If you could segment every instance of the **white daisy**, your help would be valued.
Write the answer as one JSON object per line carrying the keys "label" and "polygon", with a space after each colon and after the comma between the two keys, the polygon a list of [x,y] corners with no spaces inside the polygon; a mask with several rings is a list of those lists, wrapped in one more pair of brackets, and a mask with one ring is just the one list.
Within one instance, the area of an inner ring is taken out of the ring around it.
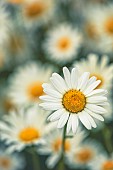
{"label": "white daisy", "polygon": [[55,1],[53,0],[27,0],[23,6],[22,9],[21,13],[24,20],[25,25],[28,27],[32,26],[33,28],[34,24],[37,25],[42,25],[44,23],[48,22],[52,17],[54,12],[55,6]]}
{"label": "white daisy", "polygon": [[19,151],[23,150],[26,146],[37,145],[43,142],[45,142],[44,141],[43,137],[47,130],[45,124],[45,118],[44,116],[46,113],[40,109],[36,107],[32,107],[28,109],[19,109],[18,113],[13,111],[11,112],[9,116],[5,116],[3,120],[5,121],[3,122],[2,120],[0,123],[1,136],[1,140],[4,140],[7,145],[9,146],[8,151],[9,149],[9,152]]}
{"label": "white daisy", "polygon": [[11,32],[11,23],[8,12],[6,11],[6,7],[4,3],[3,2],[2,0],[0,3],[0,46],[1,46],[7,43],[9,36]]}
{"label": "white daisy", "polygon": [[96,168],[96,170],[113,170],[113,156],[111,156],[111,157],[106,154],[108,153],[103,153],[105,152],[102,153],[98,155],[97,156],[95,160],[93,161],[92,162],[90,166],[90,168],[91,170],[95,170],[95,166]]}
{"label": "white daisy", "polygon": [[90,163],[96,158],[97,155],[98,157],[99,152],[101,149],[100,150],[100,145],[99,145],[93,141],[87,141],[87,142],[80,144],[75,148],[74,146],[73,149],[73,150],[67,154],[67,161],[66,161],[69,166],[69,167],[74,168],[88,168]]}
{"label": "white daisy", "polygon": [[[53,128],[47,135],[45,139],[46,141],[46,142],[43,146],[42,144],[38,150],[38,153],[44,155],[49,155],[49,157],[47,159],[46,163],[49,168],[53,168],[58,162],[59,161],[60,161],[62,154],[62,131],[60,131],[57,129]],[[86,136],[86,133],[82,131],[80,131],[76,133],[75,137],[71,138],[67,138],[65,141],[64,147],[65,151],[65,154],[67,154],[72,150],[72,146],[76,148],[76,146],[78,146]]]}
{"label": "white daisy", "polygon": [[82,39],[80,34],[77,30],[77,29],[72,27],[71,25],[67,24],[63,23],[65,24],[61,24],[56,27],[48,33],[46,41],[44,45],[44,49],[48,54],[51,58],[57,62],[62,62],[64,63],[71,60],[76,57],[78,50],[81,44]]}
{"label": "white daisy", "polygon": [[96,80],[101,80],[101,82],[98,87],[99,88],[111,89],[112,85],[113,75],[113,64],[109,64],[109,57],[107,56],[102,56],[99,62],[99,56],[95,54],[89,54],[87,57],[87,61],[86,59],[82,59],[81,61],[76,63],[76,62],[72,65],[74,66],[78,66],[80,73],[81,74],[82,74],[86,71],[90,72],[91,76],[94,76],[98,79]]}
{"label": "white daisy", "polygon": [[84,126],[88,129],[91,129],[92,127],[96,128],[96,124],[94,120],[94,118],[98,119],[102,122],[104,120],[102,116],[106,111],[104,107],[107,103],[107,98],[105,97],[106,93],[106,90],[102,89],[95,89],[100,83],[102,81],[96,79],[94,76],[90,78],[90,73],[88,72],[84,72],[79,78],[78,70],[77,68],[73,68],[70,74],[69,70],[65,67],[63,69],[64,79],[58,74],[57,73],[53,73],[51,78],[50,79],[51,83],[50,84],[46,83],[42,85],[44,89],[44,92],[48,95],[41,96],[40,99],[44,100],[44,103],[38,104],[41,106],[46,110],[50,110],[55,111],[47,118],[51,121],[58,121],[58,123],[57,127],[59,128],[63,128],[66,124],[67,122],[67,131],[68,133],[71,129],[75,133],[79,124],[79,120],[81,121]]}
{"label": "white daisy", "polygon": [[18,105],[24,105],[31,104],[35,102],[39,102],[39,95],[40,97],[43,93],[42,83],[47,82],[49,78],[52,71],[52,69],[47,67],[45,67],[45,68],[40,65],[35,63],[36,62],[31,62],[31,63],[24,65],[26,66],[21,66],[17,69],[15,74],[13,75],[15,76],[11,76],[10,82],[9,95],[11,98],[12,102]]}
{"label": "white daisy", "polygon": [[2,149],[0,149],[0,170],[18,170],[16,169],[20,170],[20,169],[24,168],[25,163],[24,162],[23,158],[16,154],[9,154],[6,150]]}

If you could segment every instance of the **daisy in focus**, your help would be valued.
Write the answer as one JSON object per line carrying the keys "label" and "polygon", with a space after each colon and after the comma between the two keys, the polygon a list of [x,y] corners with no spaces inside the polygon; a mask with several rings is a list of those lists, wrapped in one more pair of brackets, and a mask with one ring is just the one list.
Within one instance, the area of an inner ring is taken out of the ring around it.
{"label": "daisy in focus", "polygon": [[9,116],[5,116],[3,117],[4,123],[2,120],[0,123],[1,136],[1,140],[5,141],[5,143],[9,146],[8,151],[11,152],[18,151],[22,151],[25,147],[29,146],[36,145],[40,144],[44,142],[44,136],[47,131],[47,126],[45,126],[45,116],[44,118],[45,112],[40,109],[36,107],[32,107],[26,110],[25,108],[20,109],[18,113],[13,111],[12,110]]}
{"label": "daisy in focus", "polygon": [[[49,155],[49,156],[46,161],[46,163],[48,168],[52,168],[60,161],[62,154],[62,131],[60,131],[57,129],[52,129],[54,130],[50,129],[52,130],[47,134],[46,138],[45,136],[46,143],[40,146],[40,148],[38,148],[38,153],[42,155]],[[86,137],[86,133],[82,131],[80,131],[76,133],[75,137],[71,138],[67,138],[65,141],[64,147],[65,151],[66,156],[68,154],[69,154],[72,149],[77,147],[81,142],[82,144],[82,140]]]}
{"label": "daisy in focus", "polygon": [[9,154],[8,152],[3,149],[0,149],[0,170],[18,170],[16,169],[21,170],[23,168],[25,163],[24,162],[22,158],[23,157],[19,157],[21,156],[15,154],[13,155],[14,154]]}
{"label": "daisy in focus", "polygon": [[101,82],[98,86],[98,88],[100,88],[105,89],[103,88],[110,90],[112,86],[113,74],[113,64],[110,64],[109,66],[109,57],[107,56],[102,56],[99,62],[99,56],[95,54],[90,54],[87,56],[87,60],[85,59],[84,59],[79,62],[73,64],[74,68],[76,65],[79,69],[80,74],[82,74],[86,71],[90,72],[91,75],[89,76],[94,76],[98,79],[96,80],[101,80]]}
{"label": "daisy in focus", "polygon": [[112,170],[113,168],[113,156],[110,157],[106,154],[108,153],[103,153],[105,152],[101,153],[100,155],[97,155],[96,159],[93,161],[92,162],[90,166],[90,168],[91,170],[95,170],[95,166],[96,168],[96,170]]}
{"label": "daisy in focus", "polygon": [[53,121],[58,121],[57,128],[63,128],[67,123],[67,134],[72,129],[73,133],[76,133],[77,129],[79,125],[79,119],[83,125],[88,129],[91,131],[92,127],[96,128],[96,124],[94,118],[95,118],[101,121],[105,121],[102,115],[107,111],[104,107],[107,103],[107,99],[106,95],[107,91],[103,89],[96,89],[96,88],[101,82],[100,80],[96,80],[95,76],[90,77],[90,73],[89,72],[85,72],[79,77],[78,69],[77,68],[73,68],[71,72],[67,69],[69,68],[64,67],[63,70],[64,78],[62,78],[59,74],[55,73],[53,73],[51,78],[50,79],[51,83],[46,83],[42,85],[44,89],[44,92],[48,95],[44,95],[40,97],[44,102],[40,104],[39,105],[46,110],[49,110],[54,111],[48,118],[48,120]]}
{"label": "daisy in focus", "polygon": [[0,3],[0,46],[2,46],[7,43],[11,30],[11,23],[8,12],[6,10],[5,2],[4,4],[2,0]]}
{"label": "daisy in focus", "polygon": [[73,150],[67,154],[67,161],[66,161],[69,167],[74,168],[88,168],[91,162],[95,160],[95,159],[98,155],[101,150],[99,145],[95,142],[89,141],[86,142],[81,144],[81,143],[76,147],[77,148],[73,147]]}
{"label": "daisy in focus", "polygon": [[41,67],[40,65],[35,63],[36,62],[33,62],[29,63],[24,66],[22,66],[17,69],[15,74],[11,77],[10,81],[10,85],[9,90],[10,88],[9,96],[14,104],[21,105],[28,105],[37,102],[39,102],[39,95],[40,97],[43,93],[43,90],[42,85],[44,82],[48,82],[50,76],[52,72],[52,70],[49,66],[49,68],[45,67]]}
{"label": "daisy in focus", "polygon": [[72,27],[71,25],[67,24],[61,24],[59,25],[49,32],[48,33],[44,46],[44,50],[48,53],[48,56],[46,57],[50,57],[53,61],[60,63],[60,62],[64,63],[70,61],[74,58],[75,58],[81,45],[82,39],[81,35],[77,30],[77,29]]}
{"label": "daisy in focus", "polygon": [[53,0],[28,0],[28,2],[27,0],[23,6],[21,13],[22,13],[22,17],[24,18],[24,21],[26,25],[26,26],[30,27],[28,26],[34,26],[34,24],[37,25],[41,25],[46,22],[49,21],[52,16],[53,16],[54,12],[55,1]]}

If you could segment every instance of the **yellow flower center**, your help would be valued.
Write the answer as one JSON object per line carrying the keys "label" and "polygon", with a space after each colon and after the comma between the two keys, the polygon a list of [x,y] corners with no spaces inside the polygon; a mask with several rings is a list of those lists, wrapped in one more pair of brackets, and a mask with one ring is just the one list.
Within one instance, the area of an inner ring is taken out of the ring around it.
{"label": "yellow flower center", "polygon": [[24,2],[24,0],[9,0],[7,1],[13,4],[20,4]]}
{"label": "yellow flower center", "polygon": [[105,162],[102,168],[102,170],[113,170],[113,161],[109,161]]}
{"label": "yellow flower center", "polygon": [[93,24],[89,23],[87,23],[85,30],[86,28],[86,32],[89,38],[90,37],[92,39],[96,39],[98,35],[96,28]]}
{"label": "yellow flower center", "polygon": [[35,2],[31,4],[26,7],[26,11],[25,12],[27,17],[32,18],[37,17],[43,14],[45,11],[47,7],[45,2],[39,1],[40,2]]}
{"label": "yellow flower center", "polygon": [[43,94],[42,82],[37,82],[39,81],[35,82],[34,82],[29,85],[27,91],[31,99],[39,99],[37,98]]}
{"label": "yellow flower center", "polygon": [[93,73],[95,74],[91,74],[90,77],[94,76],[98,79],[96,80],[101,80],[101,83],[95,88],[102,88],[102,87],[104,83],[104,81],[102,75],[97,74]]}
{"label": "yellow flower center", "polygon": [[[62,144],[62,140],[63,139],[59,138],[55,140],[52,145],[54,151],[57,152],[61,149]],[[70,143],[68,139],[66,139],[65,142],[64,147],[65,151],[69,151],[71,146],[70,147]]]}
{"label": "yellow flower center", "polygon": [[7,113],[11,110],[16,110],[16,108],[14,104],[10,99],[6,98],[4,101],[3,105],[5,110]]}
{"label": "yellow flower center", "polygon": [[57,44],[58,47],[61,51],[65,51],[69,49],[71,45],[71,41],[69,37],[64,37],[60,38]]}
{"label": "yellow flower center", "polygon": [[24,129],[20,132],[19,137],[21,141],[26,142],[31,142],[39,138],[41,137],[39,136],[41,136],[39,131],[35,128],[31,127],[28,127]]}
{"label": "yellow flower center", "polygon": [[3,158],[5,157],[1,158],[0,159],[0,167],[2,168],[9,169],[11,165],[11,163],[9,159],[7,158]]}
{"label": "yellow flower center", "polygon": [[108,18],[105,22],[105,30],[108,34],[113,35],[113,17]]}
{"label": "yellow flower center", "polygon": [[62,102],[63,105],[66,110],[73,113],[77,113],[83,110],[86,104],[86,99],[83,93],[78,90],[69,90],[69,91],[65,93],[63,97]]}
{"label": "yellow flower center", "polygon": [[85,163],[86,163],[92,159],[93,155],[92,151],[88,149],[84,149],[82,150],[76,155],[78,160],[80,161],[78,162]]}

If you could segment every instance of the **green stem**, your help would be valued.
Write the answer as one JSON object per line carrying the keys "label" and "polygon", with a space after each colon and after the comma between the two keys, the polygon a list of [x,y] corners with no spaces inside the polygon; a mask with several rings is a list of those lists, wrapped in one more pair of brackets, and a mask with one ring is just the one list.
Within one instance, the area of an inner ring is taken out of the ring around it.
{"label": "green stem", "polygon": [[33,166],[33,170],[41,170],[39,158],[38,154],[36,152],[34,147],[31,147],[29,151],[28,151],[31,155],[32,153],[32,158]]}
{"label": "green stem", "polygon": [[113,151],[113,146],[111,142],[112,140],[111,132],[109,128],[108,128],[106,125],[104,129],[103,127],[103,131],[101,132],[103,132],[103,136],[104,138],[105,144],[109,153],[111,154]]}

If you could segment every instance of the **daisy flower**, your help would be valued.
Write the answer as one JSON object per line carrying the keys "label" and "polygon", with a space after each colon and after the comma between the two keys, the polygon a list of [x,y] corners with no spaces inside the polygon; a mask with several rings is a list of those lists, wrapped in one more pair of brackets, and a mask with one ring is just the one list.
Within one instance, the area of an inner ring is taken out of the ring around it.
{"label": "daisy flower", "polygon": [[15,154],[9,154],[6,150],[2,149],[0,149],[0,170],[17,170],[18,169],[19,170],[23,168],[24,166],[24,162],[22,156],[20,157],[19,155]]}
{"label": "daisy flower", "polygon": [[20,111],[17,113],[13,111],[11,112],[9,116],[4,116],[3,121],[4,119],[4,123],[2,120],[0,123],[1,136],[1,140],[5,141],[6,144],[8,144],[9,148],[8,147],[9,152],[20,151],[24,149],[24,148],[28,146],[37,145],[44,142],[44,141],[43,137],[47,130],[45,124],[45,117],[44,119],[45,112],[40,109],[36,107],[32,107],[28,109],[27,110],[23,108],[18,110]]}
{"label": "daisy flower", "polygon": [[67,123],[67,133],[72,129],[73,133],[75,133],[79,124],[79,119],[85,127],[90,130],[92,127],[96,128],[96,124],[94,120],[94,118],[98,119],[102,122],[104,120],[102,116],[106,111],[104,107],[107,103],[107,97],[105,97],[106,91],[107,90],[101,89],[96,89],[96,88],[101,82],[100,80],[96,80],[96,77],[90,77],[90,73],[89,72],[85,72],[79,77],[78,69],[77,68],[73,68],[71,72],[67,69],[69,68],[64,67],[63,69],[64,79],[58,74],[57,73],[53,73],[51,78],[50,79],[51,83],[50,84],[46,83],[42,85],[44,89],[44,91],[47,95],[42,96],[39,98],[45,101],[39,105],[46,110],[49,110],[54,111],[48,118],[48,120],[53,121],[57,121],[58,123],[57,128],[63,128]]}
{"label": "daisy flower", "polygon": [[64,62],[70,61],[74,58],[75,58],[78,52],[78,50],[81,44],[82,40],[80,33],[76,30],[78,29],[72,27],[71,25],[67,24],[64,23],[59,25],[49,32],[48,33],[44,46],[44,50],[48,53],[48,57],[49,55],[53,61],[54,60],[56,62],[61,62],[66,63]]}
{"label": "daisy flower", "polygon": [[99,62],[99,56],[95,54],[89,54],[87,57],[87,59],[84,59],[77,63],[74,63],[73,66],[78,66],[80,74],[84,73],[86,71],[90,72],[91,75],[89,76],[94,76],[98,79],[96,80],[101,80],[101,82],[98,86],[98,88],[100,88],[111,89],[112,85],[113,76],[112,72],[113,74],[113,64],[110,64],[109,66],[109,57],[107,56],[102,56]]}
{"label": "daisy flower", "polygon": [[8,41],[9,35],[11,31],[11,22],[10,21],[8,11],[7,13],[5,5],[2,0],[0,3],[0,45],[3,45]]}
{"label": "daisy flower", "polygon": [[[39,149],[37,150],[39,154],[45,155],[49,155],[49,156],[46,161],[47,167],[49,168],[53,168],[58,162],[59,161],[60,161],[62,154],[62,131],[58,131],[60,130],[53,128],[55,129],[53,129],[49,132],[45,138],[46,142],[45,144],[41,145]],[[67,154],[72,150],[72,146],[76,148],[76,146],[78,146],[86,136],[86,133],[82,131],[78,131],[80,132],[77,132],[74,138],[66,138],[64,146],[65,152],[65,154]]]}
{"label": "daisy flower", "polygon": [[19,67],[14,75],[14,76],[11,77],[10,81],[10,85],[9,90],[10,88],[9,96],[14,104],[21,105],[26,105],[31,104],[35,102],[39,102],[39,95],[40,97],[43,93],[42,83],[49,81],[48,80],[52,71],[52,69],[50,68],[44,67],[42,69],[41,65],[34,63],[36,62],[32,62],[22,67],[21,66]]}
{"label": "daisy flower", "polygon": [[22,9],[21,13],[24,19],[24,21],[26,25],[26,26],[30,27],[28,26],[34,26],[34,24],[37,25],[41,25],[46,22],[50,20],[50,19],[53,15],[54,11],[55,1],[53,0],[30,0],[26,1],[22,8]]}
{"label": "daisy flower", "polygon": [[93,161],[92,162],[90,166],[90,168],[91,170],[95,170],[95,166],[96,168],[96,170],[112,170],[113,168],[113,156],[110,157],[106,154],[108,153],[102,153],[99,155],[97,155],[96,159]]}
{"label": "daisy flower", "polygon": [[100,149],[100,147],[96,142],[88,141],[87,142],[80,144],[75,148],[74,146],[73,149],[73,150],[67,154],[67,161],[66,161],[69,167],[74,168],[88,168],[90,163],[97,157],[95,156],[98,156]]}

